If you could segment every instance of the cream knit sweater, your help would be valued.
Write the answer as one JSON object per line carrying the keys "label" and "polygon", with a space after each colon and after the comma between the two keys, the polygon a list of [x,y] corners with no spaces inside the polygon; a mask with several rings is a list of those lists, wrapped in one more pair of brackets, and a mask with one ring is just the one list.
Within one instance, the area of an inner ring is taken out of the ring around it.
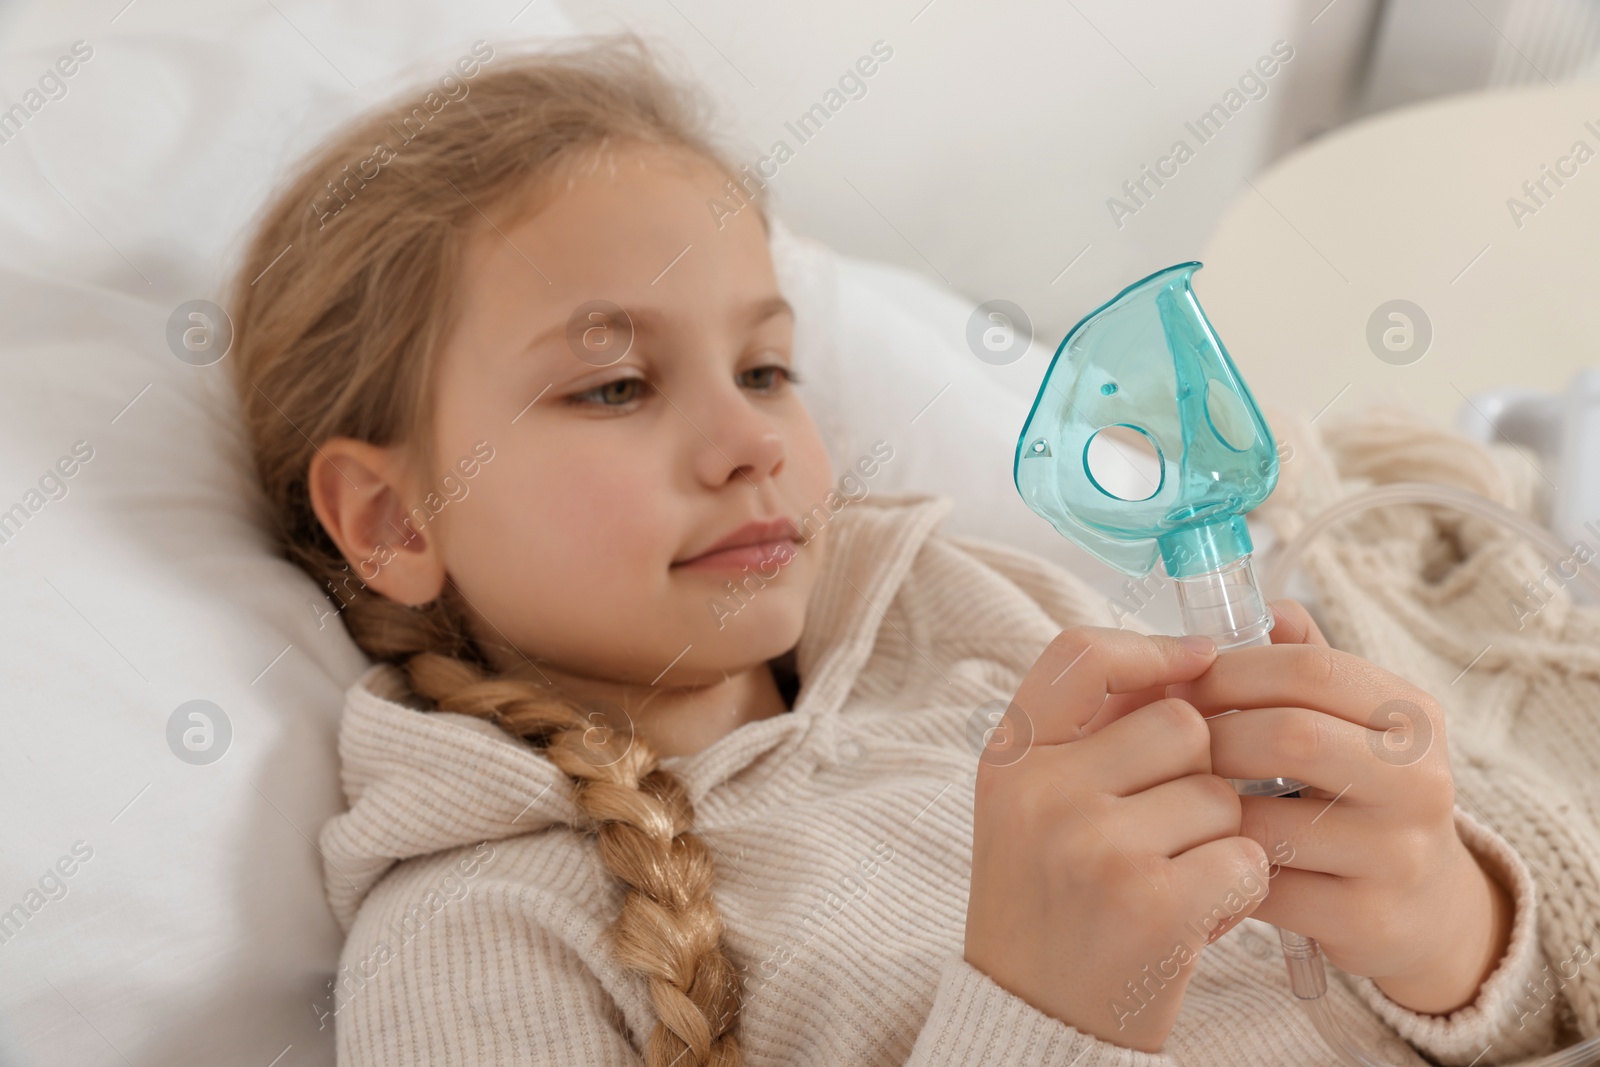
{"label": "cream knit sweater", "polygon": [[[1290,994],[1274,930],[1250,919],[1204,950],[1172,1034],[1157,1055],[1094,1039],[1030,1006],[961,959],[970,862],[976,736],[988,702],[1007,700],[1046,642],[1069,624],[1113,625],[1110,605],[1073,574],[1010,547],[938,533],[949,499],[900,493],[850,503],[831,525],[832,555],[814,591],[796,659],[802,687],[792,711],[739,728],[698,754],[663,761],[684,780],[718,864],[717,900],[744,987],[739,1039],[749,1065],[1054,1064],[1082,1067],[1336,1064]],[[336,1031],[339,1064],[635,1064],[656,1019],[644,983],[613,964],[605,935],[622,902],[575,819],[566,779],[543,757],[483,720],[408,707],[397,670],[379,665],[350,689],[339,739],[349,809],[321,831],[330,906],[348,936],[336,985],[319,1010]],[[1330,966],[1329,1002],[1359,1038],[1394,1064],[1507,1064],[1600,1030],[1600,614],[1559,596],[1517,631],[1506,601],[1544,566],[1537,554],[1486,524],[1418,505],[1358,517],[1320,538],[1306,560],[1329,641],[1415,681],[1446,706],[1462,837],[1512,889],[1516,912],[1509,951],[1474,1003],[1447,1017],[1418,1016]],[[1258,514],[1281,536],[1338,496],[1376,480],[1429,479],[1455,482],[1524,507],[1527,487],[1503,460],[1460,439],[1384,414],[1321,439],[1291,415],[1268,416],[1293,449],[1276,494]]]}

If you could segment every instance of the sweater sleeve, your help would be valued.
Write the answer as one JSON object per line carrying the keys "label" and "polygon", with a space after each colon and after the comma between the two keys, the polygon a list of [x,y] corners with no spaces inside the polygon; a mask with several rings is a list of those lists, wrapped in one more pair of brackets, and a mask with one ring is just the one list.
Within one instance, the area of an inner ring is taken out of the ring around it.
{"label": "sweater sleeve", "polygon": [[507,887],[480,884],[456,899],[441,892],[437,878],[432,885],[414,880],[409,888],[396,892],[382,883],[362,905],[345,946],[331,1004],[338,1067],[407,1067],[446,1063],[493,1067],[557,1064],[590,1067],[637,1067],[643,1062],[630,1044],[615,1004],[583,959],[553,931],[527,920],[495,900]]}
{"label": "sweater sleeve", "polygon": [[1506,953],[1481,987],[1475,1001],[1446,1016],[1418,1014],[1394,1002],[1368,977],[1354,979],[1356,993],[1380,1017],[1415,1048],[1447,1067],[1512,1063],[1552,1049],[1557,1019],[1556,1004],[1542,983],[1550,971],[1538,939],[1538,892],[1531,869],[1505,838],[1470,815],[1458,804],[1455,811],[1457,830],[1463,841],[1513,897],[1513,920]]}
{"label": "sweater sleeve", "polygon": [[997,984],[991,977],[969,964],[958,952],[945,961],[929,1015],[906,1062],[906,1067],[997,1067],[1024,1064],[1053,1067],[1175,1067],[1178,1061],[1168,1054],[1141,1052],[1095,1038],[1042,1012]]}

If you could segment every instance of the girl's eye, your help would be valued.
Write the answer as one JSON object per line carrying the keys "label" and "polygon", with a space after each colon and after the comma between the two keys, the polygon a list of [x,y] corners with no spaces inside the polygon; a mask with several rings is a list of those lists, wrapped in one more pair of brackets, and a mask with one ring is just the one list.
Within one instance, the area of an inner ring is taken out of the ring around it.
{"label": "girl's eye", "polygon": [[[801,381],[797,373],[790,368],[779,364],[773,364],[754,368],[745,373],[752,375],[761,375],[763,382],[771,383],[756,386],[761,392],[775,392],[784,383],[789,384],[797,384]],[[782,377],[783,383],[774,382],[766,372],[775,372]]]}
{"label": "girl's eye", "polygon": [[599,407],[616,408],[623,407],[634,398],[633,391],[629,388],[648,384],[646,379],[637,376],[616,379],[566,398],[567,402],[576,406],[592,404]]}
{"label": "girl's eye", "polygon": [[[590,406],[614,409],[624,408],[638,397],[639,387],[648,387],[648,380],[642,377],[632,376],[616,379],[566,398],[566,403],[576,406]],[[744,373],[743,377],[755,376],[755,380],[746,382],[760,393],[775,393],[784,384],[798,384],[801,379],[794,370],[778,364],[756,367]],[[781,380],[776,380],[775,375],[781,375]]]}

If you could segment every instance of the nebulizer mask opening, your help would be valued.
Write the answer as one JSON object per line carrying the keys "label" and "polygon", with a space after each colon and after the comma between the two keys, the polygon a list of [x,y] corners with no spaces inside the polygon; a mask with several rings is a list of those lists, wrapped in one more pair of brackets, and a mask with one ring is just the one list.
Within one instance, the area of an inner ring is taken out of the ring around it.
{"label": "nebulizer mask opening", "polygon": [[[1014,463],[1014,483],[1030,508],[1099,560],[1137,580],[1150,573],[1159,559],[1176,592],[1184,632],[1210,636],[1221,650],[1270,644],[1273,615],[1256,576],[1246,515],[1270,496],[1279,474],[1277,446],[1263,415],[1198,303],[1190,282],[1200,263],[1193,260],[1164,269],[1134,283],[1081,320],[1065,337],[1046,373],[1019,438]],[[1549,532],[1514,512],[1458,487],[1420,483],[1397,483],[1354,495],[1314,519],[1278,553],[1269,589],[1278,583],[1307,543],[1329,525],[1370,506],[1421,501],[1456,506],[1518,530],[1557,558],[1567,553]],[[1349,1038],[1326,1003],[1326,969],[1316,940],[1280,929],[1292,991],[1306,1005],[1319,1032],[1346,1063],[1384,1067]],[[1099,462],[1108,435],[1133,443],[1154,458],[1155,468],[1137,486],[1115,485]],[[1528,1067],[1578,1067],[1600,1055],[1600,1036],[1534,1062]],[[1245,795],[1283,796],[1306,787],[1293,779],[1232,780],[1236,790]],[[1600,578],[1585,572],[1585,578],[1600,591]]]}

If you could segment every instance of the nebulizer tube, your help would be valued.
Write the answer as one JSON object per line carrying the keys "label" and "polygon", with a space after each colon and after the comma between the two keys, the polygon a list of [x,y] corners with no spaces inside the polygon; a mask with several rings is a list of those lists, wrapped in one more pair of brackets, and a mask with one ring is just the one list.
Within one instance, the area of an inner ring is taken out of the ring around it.
{"label": "nebulizer tube", "polygon": [[[1494,522],[1525,537],[1554,561],[1572,556],[1572,547],[1560,543],[1551,531],[1528,518],[1480,495],[1456,486],[1419,482],[1397,482],[1382,485],[1353,494],[1332,505],[1312,519],[1278,551],[1263,583],[1270,598],[1283,586],[1295,562],[1308,544],[1322,531],[1345,518],[1374,507],[1399,504],[1427,503],[1453,507]],[[1580,565],[1576,570],[1600,598],[1600,575],[1593,566]]]}
{"label": "nebulizer tube", "polygon": [[[1090,313],[1069,332],[1054,356],[1018,440],[1013,479],[1026,504],[1063,534],[1106,563],[1136,579],[1150,574],[1159,558],[1175,588],[1185,632],[1210,636],[1221,651],[1271,643],[1272,613],[1257,582],[1245,514],[1264,501],[1276,484],[1279,461],[1270,428],[1196,300],[1189,281],[1199,262],[1186,262],[1148,275]],[[1520,532],[1557,560],[1569,554],[1550,533],[1524,517],[1465,490],[1428,483],[1394,483],[1353,495],[1316,517],[1283,546],[1273,562],[1266,588],[1276,590],[1308,543],[1331,524],[1371,506],[1424,502],[1458,507]],[[1389,1067],[1358,1046],[1331,1011],[1324,958],[1315,939],[1279,929],[1290,985],[1328,1046],[1344,1063],[1365,1067]],[[1092,461],[1098,437],[1112,428],[1148,446],[1159,472],[1154,491],[1140,497],[1117,491],[1115,475]],[[1519,1067],[1580,1067],[1600,1059],[1599,1035]],[[1303,787],[1293,779],[1234,780],[1241,795],[1282,796]],[[1600,581],[1591,569],[1579,568],[1599,593]]]}

